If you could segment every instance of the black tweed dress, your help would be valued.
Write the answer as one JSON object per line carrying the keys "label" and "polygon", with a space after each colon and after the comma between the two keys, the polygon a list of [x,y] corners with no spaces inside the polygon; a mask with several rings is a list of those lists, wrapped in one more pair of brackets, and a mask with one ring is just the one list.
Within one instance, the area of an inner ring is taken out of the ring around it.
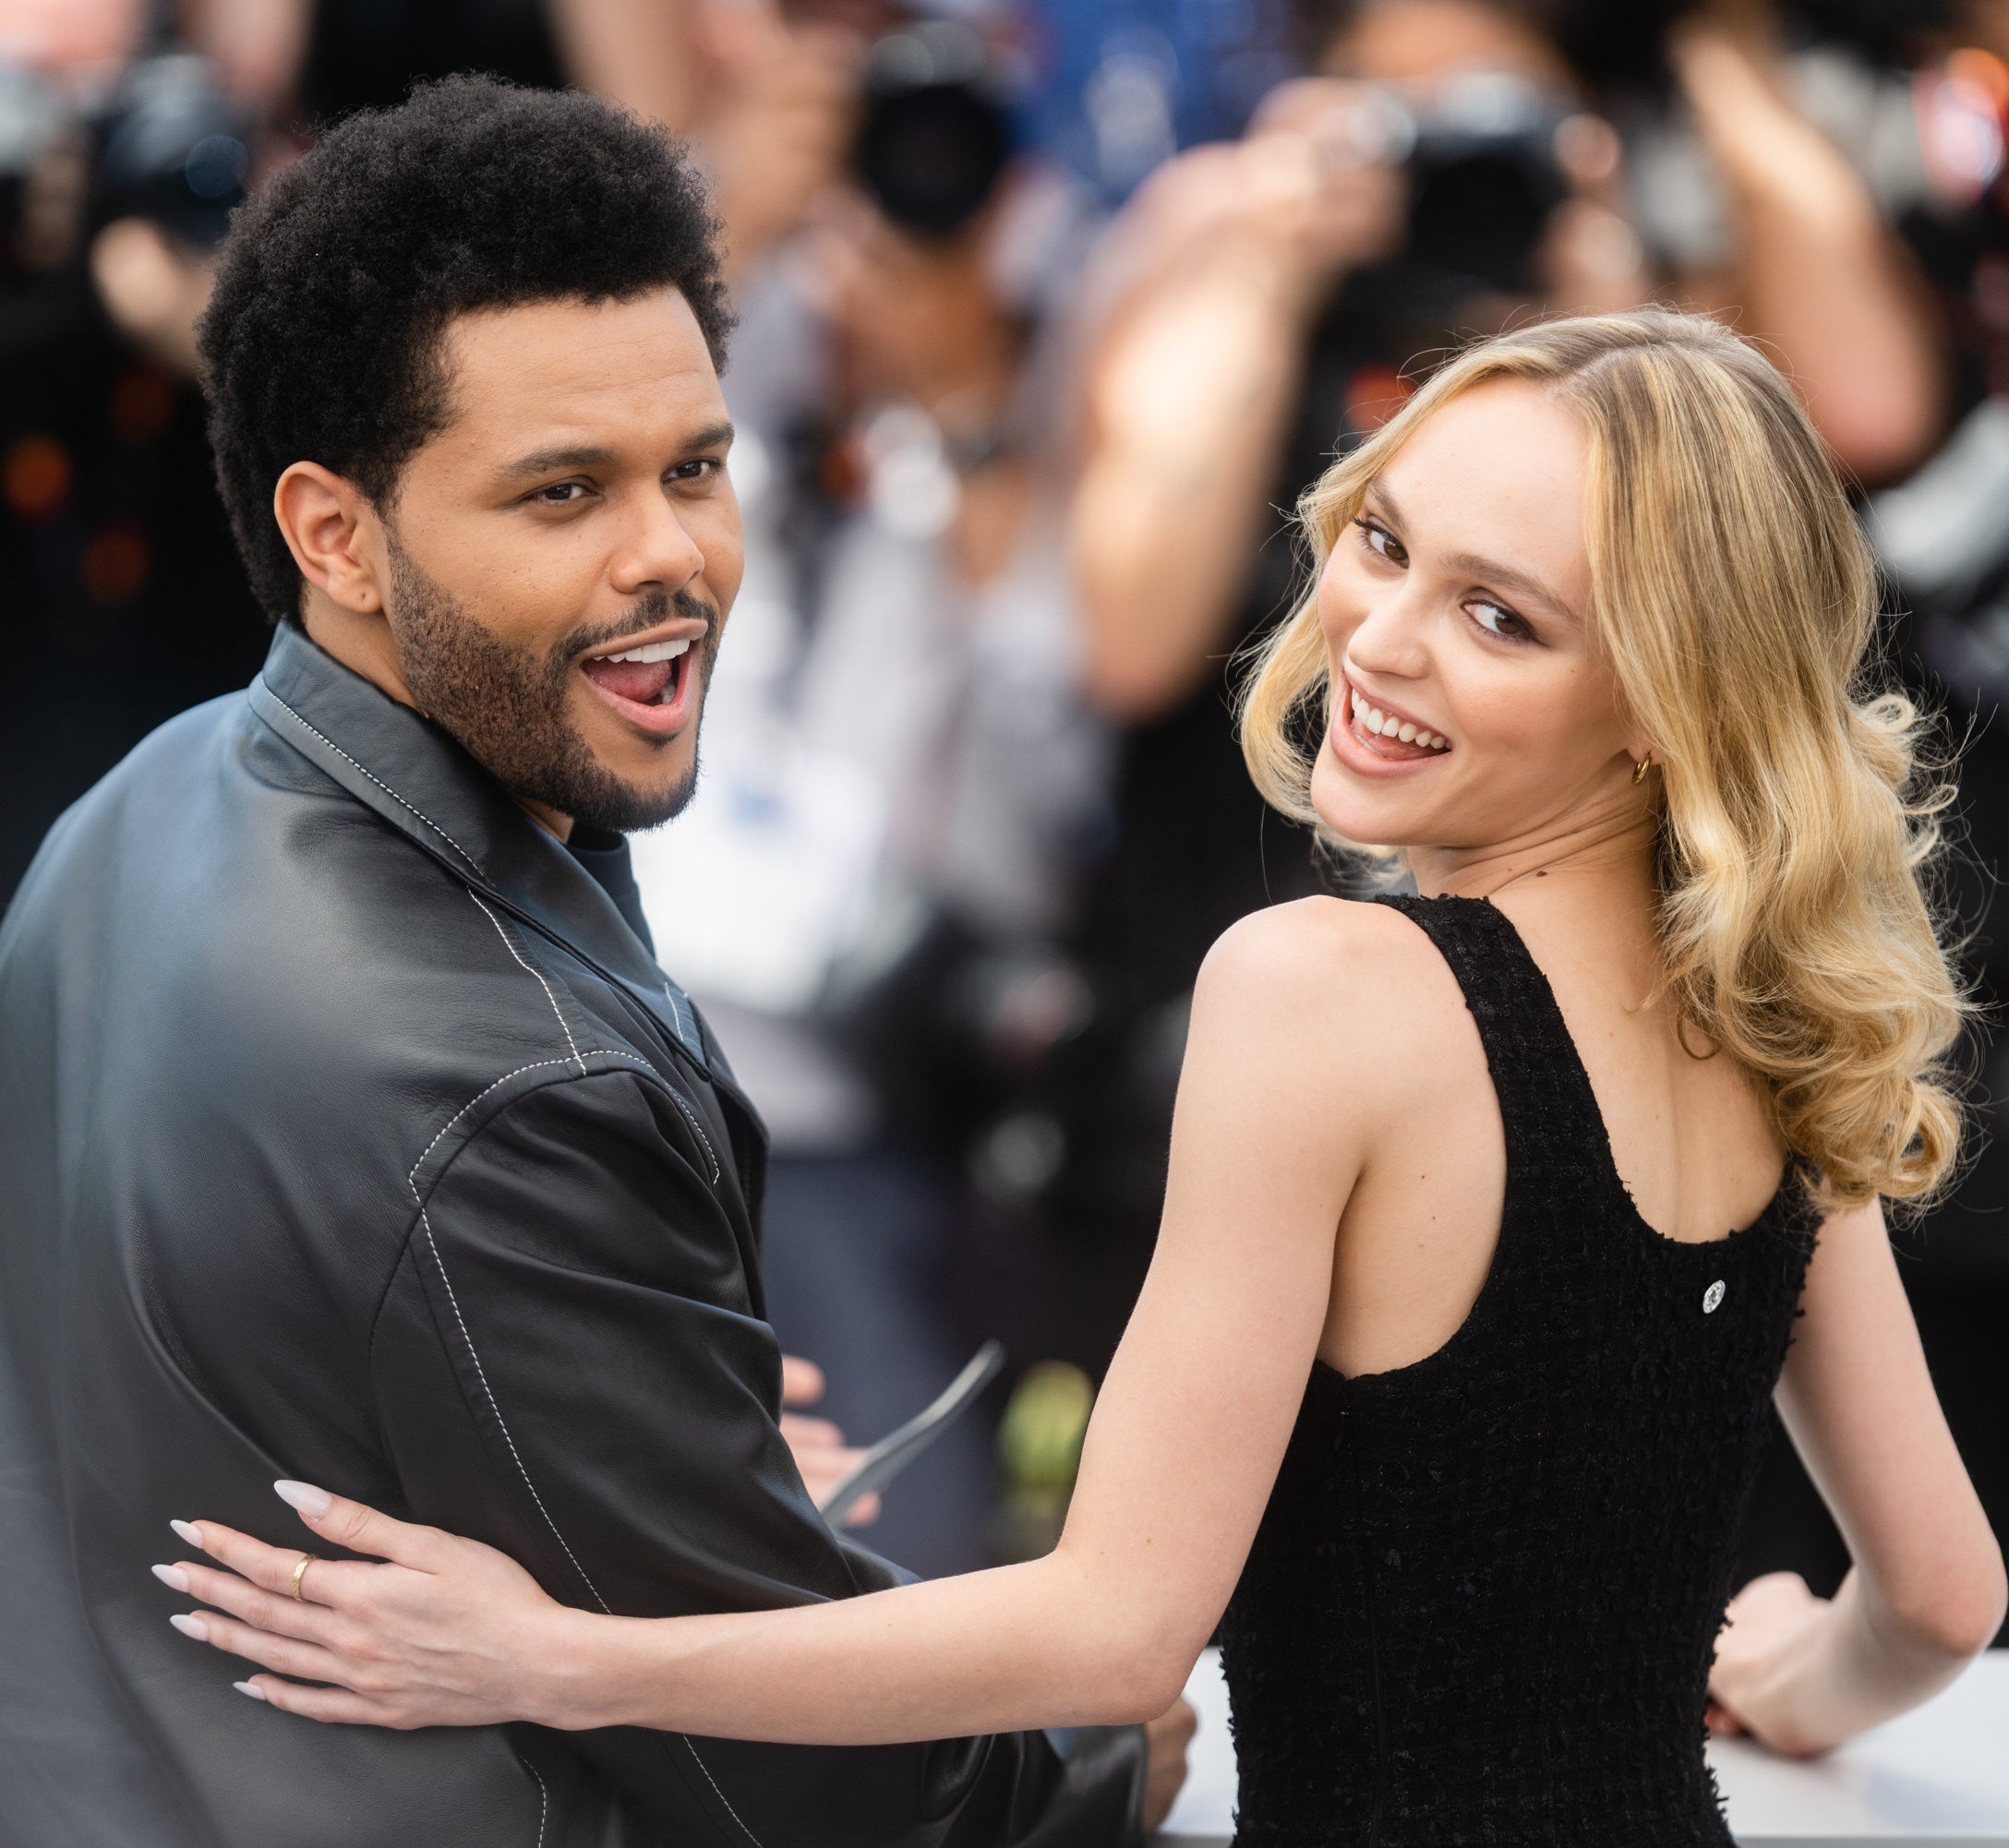
{"label": "black tweed dress", "polygon": [[1731,1842],[1703,1757],[1706,1675],[1731,1582],[1733,1543],[1757,1465],[1818,1222],[1797,1171],[1750,1227],[1717,1242],[1677,1243],[1644,1224],[1618,1178],[1592,1089],[1547,984],[1506,918],[1485,900],[1389,898],[1430,936],[1457,977],[1484,1043],[1504,1123],[1507,1166],[1501,1231],[1492,1268],[1468,1320],[1440,1350],[1410,1367],[1351,1379],[1317,1365],[1265,1517],[1221,1632],[1240,1765],[1239,1848],[1660,1848]]}

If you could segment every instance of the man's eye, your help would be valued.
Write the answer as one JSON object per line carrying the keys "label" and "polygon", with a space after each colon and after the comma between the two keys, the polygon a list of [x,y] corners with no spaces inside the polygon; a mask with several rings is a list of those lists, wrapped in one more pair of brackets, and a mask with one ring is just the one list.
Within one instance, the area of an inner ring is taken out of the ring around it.
{"label": "man's eye", "polygon": [[687,482],[705,479],[720,472],[722,464],[716,458],[701,458],[675,465],[669,473],[669,479]]}
{"label": "man's eye", "polygon": [[531,498],[535,503],[554,506],[571,504],[577,499],[584,498],[586,491],[584,485],[577,482],[564,482],[535,490]]}

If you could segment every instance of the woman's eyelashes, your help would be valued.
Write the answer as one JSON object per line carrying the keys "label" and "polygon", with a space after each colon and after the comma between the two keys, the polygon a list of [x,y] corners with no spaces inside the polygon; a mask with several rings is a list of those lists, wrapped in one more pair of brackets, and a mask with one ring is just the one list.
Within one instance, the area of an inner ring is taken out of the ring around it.
{"label": "woman's eyelashes", "polygon": [[1535,639],[1534,630],[1522,618],[1504,606],[1490,599],[1474,597],[1466,599],[1463,606],[1476,625],[1486,633],[1508,641],[1531,641]]}
{"label": "woman's eyelashes", "polygon": [[1362,544],[1376,558],[1392,564],[1402,565],[1407,564],[1407,554],[1401,543],[1387,528],[1370,517],[1361,515],[1353,522],[1362,535]]}

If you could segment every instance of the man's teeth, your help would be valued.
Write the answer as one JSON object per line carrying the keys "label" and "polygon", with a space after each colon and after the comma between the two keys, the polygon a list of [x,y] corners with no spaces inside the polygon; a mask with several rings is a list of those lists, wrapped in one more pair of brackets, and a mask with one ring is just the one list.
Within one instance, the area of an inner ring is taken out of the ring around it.
{"label": "man's teeth", "polygon": [[688,651],[692,642],[688,640],[656,642],[620,653],[594,657],[618,663],[626,662],[651,664],[678,657]]}
{"label": "man's teeth", "polygon": [[1418,726],[1413,722],[1385,714],[1354,690],[1352,695],[1352,713],[1354,720],[1369,732],[1440,751],[1450,749],[1450,739]]}

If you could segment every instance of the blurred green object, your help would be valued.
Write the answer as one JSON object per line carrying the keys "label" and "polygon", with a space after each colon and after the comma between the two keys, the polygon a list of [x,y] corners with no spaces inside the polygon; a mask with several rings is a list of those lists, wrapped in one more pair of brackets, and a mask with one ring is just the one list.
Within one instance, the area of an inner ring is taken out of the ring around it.
{"label": "blurred green object", "polygon": [[1029,1368],[1014,1391],[1000,1425],[998,1442],[1004,1482],[997,1516],[996,1548],[1006,1562],[1042,1557],[1057,1542],[1077,1474],[1081,1449],[1094,1398],[1094,1387],[1084,1371],[1065,1362],[1048,1361]]}

